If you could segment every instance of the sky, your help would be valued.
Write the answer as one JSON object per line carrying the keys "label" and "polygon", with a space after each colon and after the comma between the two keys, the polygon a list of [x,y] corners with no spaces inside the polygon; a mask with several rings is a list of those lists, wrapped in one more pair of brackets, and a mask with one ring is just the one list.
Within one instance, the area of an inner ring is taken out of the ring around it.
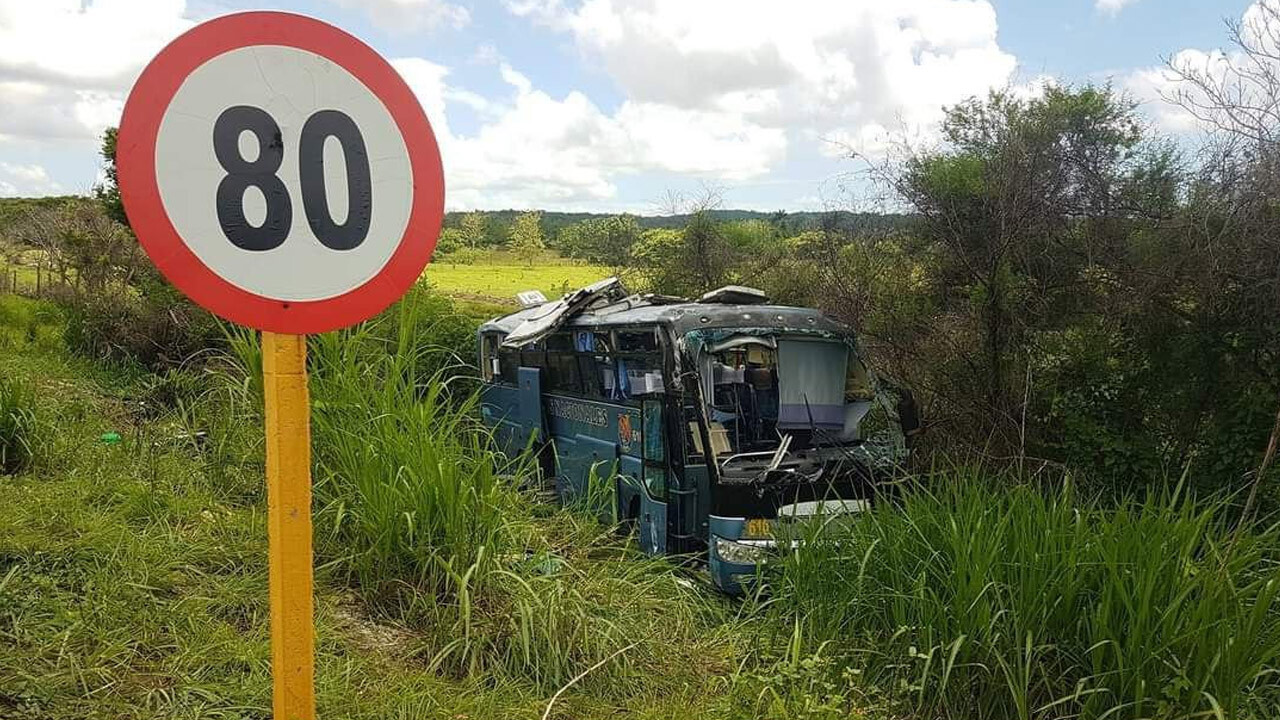
{"label": "sky", "polygon": [[1161,99],[1174,82],[1162,68],[1166,58],[1205,59],[1227,44],[1226,22],[1257,10],[1246,0],[356,0],[285,0],[270,6],[225,0],[0,0],[0,197],[90,192],[103,175],[97,149],[102,130],[118,122],[124,99],[143,67],[167,43],[202,20],[247,9],[278,9],[311,15],[354,33],[388,59],[418,96],[440,144],[446,177],[446,206],[452,210],[518,208],[652,214],[668,209],[672,198],[715,192],[724,207],[798,211],[844,206],[864,191],[855,154],[876,162],[901,141],[918,147],[935,143],[944,107],[997,87],[1033,96],[1045,84],[1109,83],[1133,96],[1152,128],[1184,137],[1196,131],[1193,120]]}

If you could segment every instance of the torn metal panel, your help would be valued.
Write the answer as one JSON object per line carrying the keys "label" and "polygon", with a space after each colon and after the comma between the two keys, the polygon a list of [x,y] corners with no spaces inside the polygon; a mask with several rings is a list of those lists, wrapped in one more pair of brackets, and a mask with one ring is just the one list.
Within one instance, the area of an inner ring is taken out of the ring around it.
{"label": "torn metal panel", "polygon": [[532,313],[524,317],[522,322],[504,338],[502,345],[508,347],[519,347],[536,341],[550,334],[560,327],[573,315],[601,301],[610,302],[622,299],[626,296],[626,291],[618,277],[610,277],[565,295],[558,301],[540,306]]}

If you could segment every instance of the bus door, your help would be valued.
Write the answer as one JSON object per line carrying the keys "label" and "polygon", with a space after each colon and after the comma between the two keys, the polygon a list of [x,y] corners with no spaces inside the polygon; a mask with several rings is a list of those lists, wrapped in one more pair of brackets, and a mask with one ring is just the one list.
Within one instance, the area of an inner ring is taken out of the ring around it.
{"label": "bus door", "polygon": [[518,431],[515,440],[526,446],[532,441],[535,445],[546,438],[543,415],[541,379],[541,368],[520,366],[518,370]]}
{"label": "bus door", "polygon": [[642,456],[642,485],[640,515],[638,521],[639,540],[642,548],[653,554],[665,554],[668,550],[669,497],[666,445],[661,399],[646,399],[642,404],[641,426]]}

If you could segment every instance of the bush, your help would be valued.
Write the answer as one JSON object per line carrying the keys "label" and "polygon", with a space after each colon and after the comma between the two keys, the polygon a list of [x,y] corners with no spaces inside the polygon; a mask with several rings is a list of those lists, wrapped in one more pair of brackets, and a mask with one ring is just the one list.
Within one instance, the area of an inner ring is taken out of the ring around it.
{"label": "bush", "polygon": [[179,366],[194,355],[224,346],[224,335],[213,316],[176,295],[174,289],[167,288],[151,288],[141,296],[96,296],[67,294],[57,300],[67,309],[64,339],[68,349],[87,358],[110,363],[137,363],[151,371],[160,371]]}
{"label": "bush", "polygon": [[1274,528],[1243,531],[1233,542],[1223,504],[1196,505],[1173,494],[1110,508],[1077,502],[1069,486],[1043,493],[1024,485],[1008,490],[969,471],[945,478],[931,488],[908,491],[900,507],[882,504],[846,528],[818,534],[812,526],[803,531],[802,548],[782,560],[772,607],[798,629],[807,644],[839,653],[881,687],[891,689],[921,710],[956,717],[1018,718],[1059,717],[1103,718],[1276,717],[1280,712],[1280,691],[1272,678],[1280,669],[1280,567],[1276,563],[1280,537]]}
{"label": "bush", "polygon": [[28,387],[10,378],[0,377],[0,474],[14,474],[29,466],[34,456],[33,447],[35,431],[35,422],[33,410],[33,395]]}

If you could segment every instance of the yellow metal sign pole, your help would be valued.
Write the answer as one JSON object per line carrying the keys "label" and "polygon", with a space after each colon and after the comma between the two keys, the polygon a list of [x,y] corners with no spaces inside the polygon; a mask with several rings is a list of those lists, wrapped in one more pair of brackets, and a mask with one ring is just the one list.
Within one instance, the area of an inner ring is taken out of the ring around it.
{"label": "yellow metal sign pole", "polygon": [[309,401],[306,368],[306,338],[302,335],[262,332],[266,438],[266,473],[268,492],[269,561],[274,719],[279,720],[315,720],[314,682],[313,593]]}

